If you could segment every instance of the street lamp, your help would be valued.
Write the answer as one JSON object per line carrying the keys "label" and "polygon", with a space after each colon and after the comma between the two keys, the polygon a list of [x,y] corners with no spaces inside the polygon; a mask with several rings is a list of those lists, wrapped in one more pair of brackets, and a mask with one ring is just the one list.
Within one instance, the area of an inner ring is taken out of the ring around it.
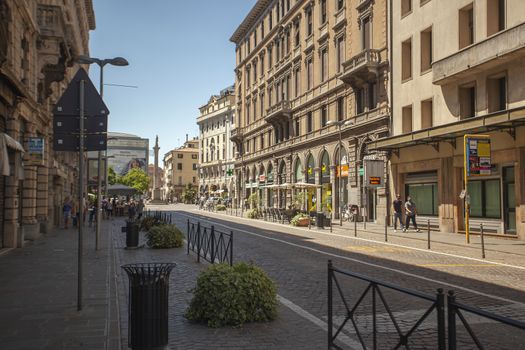
{"label": "street lamp", "polygon": [[[117,57],[109,59],[102,59],[91,57],[84,55],[80,55],[76,57],[76,61],[81,64],[97,64],[100,68],[100,77],[99,94],[103,100],[103,76],[104,66],[108,64],[116,66],[126,66],[130,64],[125,58],[121,57]],[[97,200],[97,206],[96,239],[96,250],[100,249],[99,248],[100,226],[101,224],[101,209],[102,181],[101,177],[102,157],[102,152],[98,150],[98,167]],[[105,171],[107,175],[107,158],[106,161],[106,167]],[[105,187],[107,188],[107,178],[105,175],[106,181]],[[108,155],[105,153],[106,157]]]}
{"label": "street lamp", "polygon": [[338,156],[339,154],[337,167],[339,174],[338,186],[339,198],[339,210],[340,226],[342,226],[342,171],[341,167],[342,149],[341,130],[343,126],[353,125],[353,121],[349,120],[343,120],[337,121],[331,120],[327,122],[327,125],[334,125],[338,127],[339,139],[339,149]]}

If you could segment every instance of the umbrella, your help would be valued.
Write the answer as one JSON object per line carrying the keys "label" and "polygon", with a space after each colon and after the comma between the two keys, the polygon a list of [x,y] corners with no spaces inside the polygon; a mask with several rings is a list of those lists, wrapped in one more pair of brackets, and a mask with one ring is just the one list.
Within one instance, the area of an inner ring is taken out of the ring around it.
{"label": "umbrella", "polygon": [[132,195],[136,193],[136,190],[132,187],[127,186],[122,184],[113,184],[115,185],[110,185],[107,190],[108,194],[119,195]]}

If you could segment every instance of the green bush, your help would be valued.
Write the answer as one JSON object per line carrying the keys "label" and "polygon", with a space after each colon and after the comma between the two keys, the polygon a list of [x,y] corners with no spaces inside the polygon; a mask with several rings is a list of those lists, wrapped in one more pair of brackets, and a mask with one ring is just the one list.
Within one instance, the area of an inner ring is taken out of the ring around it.
{"label": "green bush", "polygon": [[300,213],[296,215],[291,219],[291,224],[294,226],[298,226],[300,221],[305,220],[303,219],[308,219],[309,222],[310,220],[310,219],[309,215],[302,213]]}
{"label": "green bush", "polygon": [[199,275],[196,286],[193,290],[194,295],[186,312],[185,317],[191,321],[207,323],[209,327],[215,328],[227,325],[238,326],[248,322],[272,321],[277,315],[277,295],[275,283],[271,280],[263,270],[251,264],[237,263],[232,267],[226,264],[211,265]]}
{"label": "green bush", "polygon": [[140,222],[140,230],[143,231],[148,231],[156,224],[156,220],[154,217],[150,216],[145,216]]}
{"label": "green bush", "polygon": [[254,208],[247,211],[247,217],[251,219],[257,219],[259,217],[259,213],[258,209]]}
{"label": "green bush", "polygon": [[217,206],[216,204],[216,210],[219,211],[226,211],[226,206],[222,204],[218,204]]}
{"label": "green bush", "polygon": [[184,235],[176,226],[172,225],[160,225],[158,226],[154,226],[150,228],[146,235],[147,241],[147,245],[152,248],[157,249],[170,248],[174,248],[183,247]]}

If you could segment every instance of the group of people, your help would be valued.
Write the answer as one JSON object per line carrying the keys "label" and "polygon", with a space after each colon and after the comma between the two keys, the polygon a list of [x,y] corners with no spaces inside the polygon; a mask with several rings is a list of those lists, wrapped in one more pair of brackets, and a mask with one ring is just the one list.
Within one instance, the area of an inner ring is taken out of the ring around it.
{"label": "group of people", "polygon": [[[62,209],[63,213],[64,223],[64,228],[68,230],[70,222],[71,221],[72,226],[77,226],[80,220],[79,204],[78,200],[74,200],[67,196],[64,200]],[[84,193],[83,200],[83,216],[82,223],[84,224],[86,219],[86,215],[89,207],[92,204],[88,202]]]}
{"label": "group of people", "polygon": [[[410,222],[411,220],[416,231],[416,232],[420,232],[417,225],[416,218],[417,212],[417,208],[416,204],[413,199],[408,195],[405,203],[401,200],[401,196],[397,193],[396,198],[393,202],[394,212],[394,232],[398,231],[397,230],[397,222],[399,221],[400,226],[403,232],[406,232],[409,228]],[[405,211],[405,224],[403,224],[403,207]]]}

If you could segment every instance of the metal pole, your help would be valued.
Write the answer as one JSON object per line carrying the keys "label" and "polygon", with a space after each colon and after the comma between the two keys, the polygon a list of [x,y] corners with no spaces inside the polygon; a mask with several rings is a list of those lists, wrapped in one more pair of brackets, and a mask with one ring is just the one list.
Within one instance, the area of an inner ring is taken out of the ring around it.
{"label": "metal pole", "polygon": [[79,130],[80,134],[79,139],[79,211],[78,232],[78,264],[77,297],[77,309],[78,311],[82,310],[82,297],[83,259],[83,213],[84,207],[83,203],[84,181],[84,96],[84,88],[85,80],[80,80],[80,96],[79,107],[80,111],[79,120]]}
{"label": "metal pole", "polygon": [[484,227],[482,222],[480,225],[481,239],[482,257],[484,260],[485,258],[485,253],[484,236]]}
{"label": "metal pole", "polygon": [[455,301],[455,296],[453,291],[449,291],[448,294],[447,301],[448,323],[448,350],[456,350],[456,341],[457,343],[456,334],[456,308],[453,304]]}
{"label": "metal pole", "polygon": [[385,216],[384,234],[385,236],[385,242],[388,242],[388,216]]}
{"label": "metal pole", "polygon": [[436,305],[437,315],[438,337],[438,350],[446,350],[446,341],[445,318],[445,297],[443,293],[443,289],[439,288],[437,291]]}
{"label": "metal pole", "polygon": [[428,218],[427,223],[427,249],[431,249],[430,234],[430,221]]}
{"label": "metal pole", "polygon": [[233,266],[233,232],[231,229],[230,234],[230,266]]}
{"label": "metal pole", "polygon": [[341,129],[341,123],[339,126],[339,156],[338,163],[339,161],[338,167],[338,171],[339,177],[338,182],[339,186],[338,191],[339,189],[339,210],[340,226],[342,226],[342,201],[343,203],[342,196],[342,168],[342,164],[341,166],[342,160],[342,150]]}
{"label": "metal pole", "polygon": [[332,266],[332,261],[328,259],[328,281],[327,285],[328,289],[328,340],[328,349],[331,349],[333,333],[332,315],[333,311],[332,288],[332,273],[333,275]]}
{"label": "metal pole", "polygon": [[353,214],[354,222],[354,236],[357,237],[357,214]]}
{"label": "metal pole", "polygon": [[468,139],[467,135],[464,135],[464,178],[465,200],[465,224],[466,243],[470,243],[470,238],[469,231],[470,233],[469,222],[469,210],[470,202],[468,194],[468,183],[467,160],[467,143]]}
{"label": "metal pole", "polygon": [[[102,151],[98,151],[98,170],[97,177],[98,175],[97,184],[97,200],[96,231],[96,250],[99,250],[100,231],[101,223],[101,214],[102,180],[101,172],[102,170]],[[100,79],[99,92],[102,100],[103,98],[103,65],[99,65],[100,67]]]}

